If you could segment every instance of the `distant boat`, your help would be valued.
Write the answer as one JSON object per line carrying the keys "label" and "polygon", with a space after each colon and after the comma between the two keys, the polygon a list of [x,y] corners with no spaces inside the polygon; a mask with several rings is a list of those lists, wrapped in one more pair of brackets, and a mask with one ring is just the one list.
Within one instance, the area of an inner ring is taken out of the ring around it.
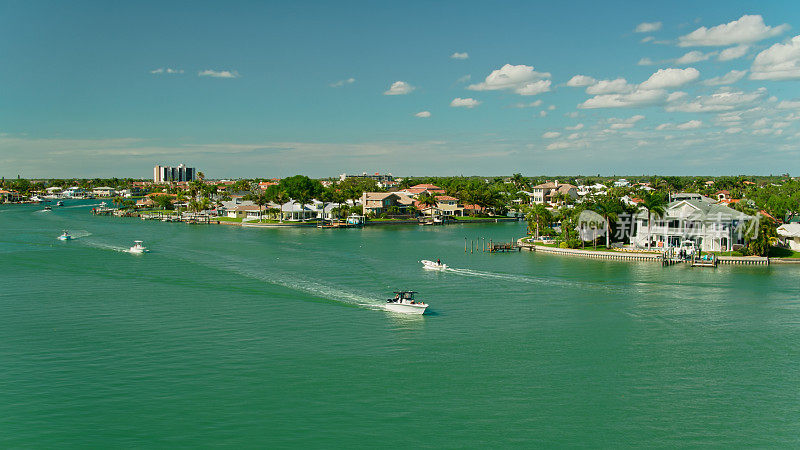
{"label": "distant boat", "polygon": [[129,249],[129,253],[138,254],[142,254],[149,251],[146,247],[142,245],[143,241],[139,240],[135,240],[137,241],[134,241],[134,246],[133,246]]}
{"label": "distant boat", "polygon": [[386,310],[387,309],[393,312],[406,314],[423,315],[428,305],[425,303],[414,299],[415,291],[395,291],[396,296],[387,300]]}
{"label": "distant boat", "polygon": [[67,232],[69,231],[65,230],[64,231],[58,238],[59,240],[64,241],[75,239]]}
{"label": "distant boat", "polygon": [[447,265],[440,262],[427,260],[422,260],[420,261],[423,265],[423,268],[427,270],[434,270],[443,271],[447,269],[448,267]]}
{"label": "distant boat", "polygon": [[42,211],[43,211],[47,212],[52,210],[53,209],[49,206],[45,206]]}
{"label": "distant boat", "polygon": [[58,201],[56,204],[56,206],[64,206],[64,202],[62,201]]}

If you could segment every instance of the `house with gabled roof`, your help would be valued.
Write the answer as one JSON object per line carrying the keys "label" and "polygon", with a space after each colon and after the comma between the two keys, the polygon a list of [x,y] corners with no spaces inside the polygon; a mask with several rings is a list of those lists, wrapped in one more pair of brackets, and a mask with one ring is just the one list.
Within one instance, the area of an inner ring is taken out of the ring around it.
{"label": "house with gabled roof", "polygon": [[683,241],[692,241],[696,247],[704,251],[729,251],[744,245],[746,232],[757,223],[757,218],[733,209],[708,197],[693,195],[670,202],[666,208],[664,216],[659,218],[651,217],[651,222],[648,229],[648,213],[642,209],[634,218],[635,232],[631,242],[640,247],[646,247],[649,237],[652,248],[679,247]]}

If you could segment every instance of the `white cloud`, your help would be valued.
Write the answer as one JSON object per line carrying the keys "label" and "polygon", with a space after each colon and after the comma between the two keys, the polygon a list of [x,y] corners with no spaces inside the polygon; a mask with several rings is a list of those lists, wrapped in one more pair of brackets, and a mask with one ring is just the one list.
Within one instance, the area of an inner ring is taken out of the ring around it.
{"label": "white cloud", "polygon": [[467,52],[455,52],[449,57],[452,59],[464,60],[469,58],[469,56]]}
{"label": "white cloud", "polygon": [[567,138],[567,139],[572,140],[578,139],[580,136],[580,134],[578,133],[571,133]]}
{"label": "white cloud", "polygon": [[236,71],[223,70],[219,71],[209,69],[198,72],[198,76],[210,77],[217,78],[226,78],[231,79],[240,77],[239,73]]}
{"label": "white cloud", "polygon": [[184,70],[180,69],[164,68],[157,68],[159,69],[151,70],[150,73],[153,74],[183,74]]}
{"label": "white cloud", "polygon": [[727,85],[735,83],[742,79],[746,75],[747,71],[730,70],[731,71],[721,76],[716,77],[703,81],[703,84],[709,86],[714,86]]}
{"label": "white cloud", "polygon": [[733,134],[740,133],[742,130],[742,128],[736,127],[732,127],[725,129],[724,133],[725,132],[727,134]]}
{"label": "white cloud", "polygon": [[560,132],[550,131],[543,133],[542,137],[546,139],[552,139],[557,138],[562,135],[561,134]]}
{"label": "white cloud", "polygon": [[550,111],[552,111],[556,109],[556,106],[554,105],[550,105],[546,108]]}
{"label": "white cloud", "polygon": [[800,100],[794,100],[790,101],[782,101],[778,104],[777,108],[780,109],[796,109],[800,108]]}
{"label": "white cloud", "polygon": [[575,118],[579,117],[579,113],[577,111],[573,111],[571,112],[565,113],[565,116],[571,118]]}
{"label": "white cloud", "polygon": [[583,123],[580,123],[573,126],[569,126],[565,127],[566,130],[570,130],[575,131],[583,129],[584,125]]}
{"label": "white cloud", "polygon": [[686,35],[679,37],[679,46],[683,47],[694,46],[726,46],[738,44],[748,44],[781,34],[789,28],[788,24],[771,27],[765,25],[761,15],[744,15],[739,19],[710,28],[701,27]]}
{"label": "white cloud", "polygon": [[539,99],[537,100],[532,102],[526,103],[518,103],[514,105],[513,106],[513,107],[520,108],[537,107],[541,105],[543,100]]}
{"label": "white cloud", "polygon": [[639,89],[627,94],[614,94],[598,95],[588,99],[577,107],[583,109],[630,107],[646,106],[661,103],[666,100],[667,94],[665,90],[648,90]]}
{"label": "white cloud", "polygon": [[698,62],[705,61],[709,59],[716,54],[716,52],[702,53],[704,52],[694,50],[696,51],[691,51],[676,59],[675,62],[678,65],[687,65],[692,64]]}
{"label": "white cloud", "polygon": [[641,83],[640,88],[646,90],[670,88],[678,87],[690,82],[694,81],[699,78],[700,73],[696,68],[677,69],[672,67],[667,69],[660,69],[649,77],[645,82]]}
{"label": "white cloud", "polygon": [[651,59],[647,57],[642,57],[637,63],[637,65],[644,66],[654,65],[657,63]]}
{"label": "white cloud", "polygon": [[530,95],[538,95],[538,94],[550,91],[551,81],[549,80],[540,80],[530,83],[526,84],[515,91],[517,94],[529,96]]}
{"label": "white cloud", "polygon": [[492,71],[485,79],[485,81],[477,84],[470,85],[468,89],[477,91],[492,90],[502,90],[507,89],[512,90],[521,95],[533,95],[544,92],[549,91],[550,84],[549,80],[542,80],[550,77],[550,73],[536,72],[532,66],[506,64],[499,69]]}
{"label": "white cloud", "polygon": [[671,123],[665,123],[658,125],[656,128],[656,130],[663,130],[671,128],[674,125]]}
{"label": "white cloud", "polygon": [[646,43],[654,40],[654,37],[652,36],[647,36],[640,40],[640,43]]}
{"label": "white cloud", "polygon": [[635,32],[642,33],[654,32],[660,30],[662,26],[662,22],[643,22],[636,26]]}
{"label": "white cloud", "polygon": [[627,119],[611,118],[608,121],[610,125],[609,128],[613,130],[626,129],[631,128],[638,122],[646,118],[642,115],[635,115]]}
{"label": "white cloud", "polygon": [[749,49],[749,45],[738,45],[738,46],[727,48],[721,51],[718,57],[718,61],[727,61],[739,58],[745,55]]}
{"label": "white cloud", "polygon": [[698,120],[690,120],[690,121],[676,125],[676,129],[682,130],[695,129],[700,128],[702,125],[702,121]]}
{"label": "white cloud", "polygon": [[450,106],[453,107],[457,107],[472,108],[481,104],[481,102],[472,98],[462,98],[458,97],[451,101]]}
{"label": "white cloud", "polygon": [[588,76],[582,75],[574,75],[566,84],[567,86],[572,87],[583,87],[593,85],[598,81],[593,78]]}
{"label": "white cloud", "polygon": [[404,81],[395,81],[388,90],[383,93],[385,95],[405,95],[411,92],[417,88],[412,86],[408,83]]}
{"label": "white cloud", "polygon": [[716,112],[729,111],[749,106],[755,102],[762,99],[766,96],[766,89],[760,88],[753,92],[733,91],[722,88],[713,94],[705,96],[697,96],[694,100],[670,104],[665,108],[669,112]]}
{"label": "white cloud", "polygon": [[356,81],[355,78],[350,78],[346,79],[337,81],[328,85],[331,87],[342,87],[342,86],[354,83]]}
{"label": "white cloud", "polygon": [[431,117],[431,113],[430,112],[426,110],[427,111],[421,111],[415,114],[415,117],[422,118],[429,118]]}
{"label": "white cloud", "polygon": [[669,103],[683,98],[689,95],[685,92],[679,91],[675,91],[670,93],[667,97],[666,101]]}
{"label": "white cloud", "polygon": [[456,83],[465,83],[471,80],[471,75],[467,74],[457,79]]}
{"label": "white cloud", "polygon": [[749,78],[759,80],[781,80],[796,79],[800,78],[800,35],[794,37],[789,41],[785,43],[776,43],[756,56],[751,67],[751,74]]}
{"label": "white cloud", "polygon": [[628,85],[627,81],[623,78],[618,78],[613,80],[600,80],[591,86],[587,87],[586,92],[592,95],[623,93],[627,93],[634,90],[634,86]]}
{"label": "white cloud", "polygon": [[548,113],[547,112],[547,111],[542,110],[539,112],[539,116],[542,117],[546,117]]}
{"label": "white cloud", "polygon": [[550,144],[545,148],[548,150],[558,150],[567,149],[573,146],[570,142],[562,141],[558,141],[560,142],[554,142]]}

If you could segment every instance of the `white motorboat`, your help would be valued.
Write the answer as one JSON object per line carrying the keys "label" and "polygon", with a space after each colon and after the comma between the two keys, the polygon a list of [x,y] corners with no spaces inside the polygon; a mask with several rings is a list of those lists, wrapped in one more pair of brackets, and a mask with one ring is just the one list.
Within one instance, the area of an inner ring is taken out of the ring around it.
{"label": "white motorboat", "polygon": [[64,202],[62,201],[58,201],[56,204],[56,206],[64,206]]}
{"label": "white motorboat", "polygon": [[63,230],[65,231],[57,238],[62,241],[72,240],[73,238],[68,232],[67,230]]}
{"label": "white motorboat", "polygon": [[135,241],[134,242],[134,246],[133,246],[129,249],[129,253],[140,254],[142,254],[148,251],[146,247],[142,245],[143,241],[137,240]]}
{"label": "white motorboat", "polygon": [[49,206],[45,206],[42,211],[44,212],[48,212],[52,210],[53,209]]}
{"label": "white motorboat", "polygon": [[415,291],[395,291],[394,293],[396,294],[394,298],[387,299],[386,309],[393,312],[406,314],[423,315],[428,305],[425,303],[414,299]]}
{"label": "white motorboat", "polygon": [[420,262],[423,264],[423,268],[427,270],[437,270],[442,271],[446,270],[448,266],[440,261],[421,260]]}

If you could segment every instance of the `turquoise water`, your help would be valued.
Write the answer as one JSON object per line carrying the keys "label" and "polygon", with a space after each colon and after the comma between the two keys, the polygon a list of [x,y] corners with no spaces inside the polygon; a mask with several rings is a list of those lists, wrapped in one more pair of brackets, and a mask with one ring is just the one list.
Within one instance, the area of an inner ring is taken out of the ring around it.
{"label": "turquoise water", "polygon": [[[44,213],[36,206],[0,206],[0,447],[158,446],[339,447],[630,446],[799,446],[800,426],[800,266],[692,268],[588,260],[532,253],[494,254],[464,253],[464,237],[508,240],[525,232],[521,223],[455,225],[445,227],[389,226],[359,230],[247,229],[231,226],[197,226],[92,216],[85,201]],[[430,304],[430,316],[398,316],[380,309],[384,299],[399,288],[413,288]],[[455,270],[442,273],[424,272],[417,260],[440,258]],[[153,251],[141,257],[123,252],[138,238]],[[68,243],[55,240],[65,227],[79,238]]]}

